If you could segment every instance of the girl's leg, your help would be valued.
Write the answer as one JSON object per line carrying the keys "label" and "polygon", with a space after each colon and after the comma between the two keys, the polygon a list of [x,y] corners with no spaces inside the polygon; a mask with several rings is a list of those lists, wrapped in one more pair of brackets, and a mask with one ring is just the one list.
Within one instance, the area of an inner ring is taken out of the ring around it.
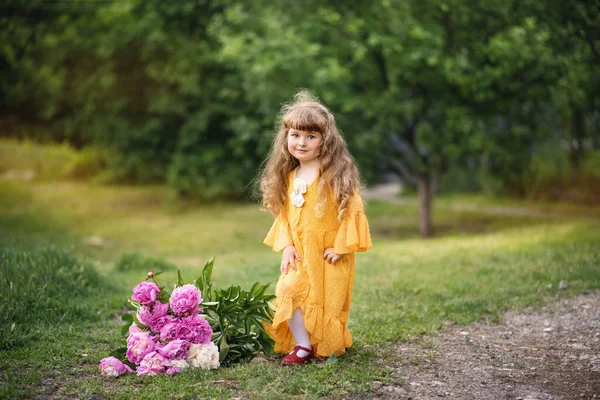
{"label": "girl's leg", "polygon": [[[297,346],[301,346],[305,348],[312,349],[310,342],[310,334],[306,329],[304,325],[304,321],[302,313],[299,307],[293,311],[292,317],[287,321],[289,327],[291,331]],[[309,353],[303,350],[299,350],[297,354],[300,357],[306,357]]]}

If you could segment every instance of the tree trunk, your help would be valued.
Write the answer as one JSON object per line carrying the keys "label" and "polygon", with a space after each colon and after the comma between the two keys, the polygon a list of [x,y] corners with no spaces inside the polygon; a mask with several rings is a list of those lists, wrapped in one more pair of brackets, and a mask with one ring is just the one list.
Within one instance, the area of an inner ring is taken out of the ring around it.
{"label": "tree trunk", "polygon": [[420,175],[418,179],[419,209],[419,221],[420,235],[423,239],[432,236],[433,232],[432,223],[432,214],[433,188],[434,181],[428,176],[424,176]]}

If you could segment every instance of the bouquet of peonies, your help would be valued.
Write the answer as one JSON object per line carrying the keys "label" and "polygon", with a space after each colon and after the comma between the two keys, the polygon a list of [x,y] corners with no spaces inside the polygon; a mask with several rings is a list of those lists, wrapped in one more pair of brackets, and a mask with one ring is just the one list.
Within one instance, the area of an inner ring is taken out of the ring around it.
{"label": "bouquet of peonies", "polygon": [[191,284],[185,284],[179,270],[173,292],[169,295],[165,288],[159,286],[154,278],[162,272],[149,272],[145,281],[135,287],[129,303],[134,306],[136,313],[123,315],[122,333],[126,340],[126,345],[112,352],[110,356],[101,360],[99,368],[102,374],[112,376],[135,372],[139,375],[175,374],[187,368],[197,368],[210,369],[225,366],[251,359],[260,353],[272,352],[273,341],[267,334],[263,324],[273,319],[273,310],[271,302],[276,296],[266,293],[269,284],[261,285],[257,282],[247,291],[238,286],[231,286],[225,289],[215,288],[211,280],[214,256],[205,265],[200,276]]}
{"label": "bouquet of peonies", "polygon": [[169,297],[164,288],[159,288],[154,278],[154,271],[149,271],[147,280],[134,287],[130,302],[137,310],[136,315],[124,314],[123,319],[126,323],[124,332],[127,336],[126,342],[127,346],[115,351],[112,356],[102,359],[99,368],[103,375],[117,376],[135,371],[139,375],[175,374],[187,368],[201,368],[205,369],[218,368],[220,364],[219,348],[211,341],[213,329],[202,313],[200,305],[203,301],[201,291],[193,284],[183,284],[180,273],[178,283]]}

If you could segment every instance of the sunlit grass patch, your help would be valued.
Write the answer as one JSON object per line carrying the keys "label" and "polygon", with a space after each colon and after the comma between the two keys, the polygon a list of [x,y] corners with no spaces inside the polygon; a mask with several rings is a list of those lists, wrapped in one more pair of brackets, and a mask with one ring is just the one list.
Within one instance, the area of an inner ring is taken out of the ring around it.
{"label": "sunlit grass patch", "polygon": [[76,157],[77,153],[72,147],[67,144],[47,144],[45,145],[29,141],[20,141],[9,139],[0,139],[0,176],[4,176],[4,179],[26,180],[31,179],[57,179],[61,177],[66,166]]}

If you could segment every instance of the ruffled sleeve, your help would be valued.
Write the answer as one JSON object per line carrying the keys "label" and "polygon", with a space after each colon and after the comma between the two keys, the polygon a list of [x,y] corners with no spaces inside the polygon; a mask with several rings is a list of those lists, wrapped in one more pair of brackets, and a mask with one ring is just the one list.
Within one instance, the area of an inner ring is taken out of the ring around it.
{"label": "ruffled sleeve", "polygon": [[347,213],[340,225],[337,232],[334,244],[334,250],[336,254],[346,254],[356,252],[363,252],[372,247],[370,232],[368,222],[363,207],[362,201],[359,195],[355,194],[352,198],[349,204]]}
{"label": "ruffled sleeve", "polygon": [[280,213],[275,220],[271,228],[263,242],[264,244],[273,248],[273,251],[282,251],[285,247],[293,245],[292,235],[290,226],[287,220]]}

